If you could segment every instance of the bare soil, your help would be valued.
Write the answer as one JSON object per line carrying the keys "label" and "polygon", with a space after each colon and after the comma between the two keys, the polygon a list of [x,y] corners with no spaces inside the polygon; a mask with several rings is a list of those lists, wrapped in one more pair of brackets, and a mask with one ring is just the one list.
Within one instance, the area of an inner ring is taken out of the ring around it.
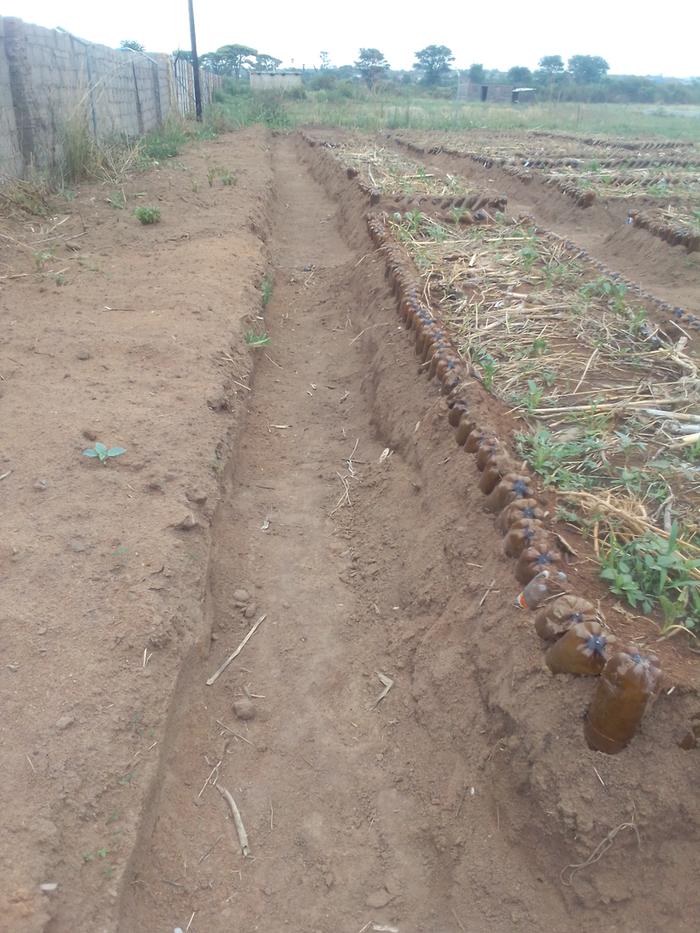
{"label": "bare soil", "polygon": [[[144,190],[161,202],[163,224],[148,230],[103,203],[101,189],[84,189],[70,214],[87,267],[56,287],[13,242],[7,249],[7,272],[27,277],[1,281],[3,426],[0,494],[8,519],[2,550],[3,609],[0,731],[4,752],[1,930],[54,933],[260,930],[323,933],[394,928],[404,933],[696,930],[700,814],[694,789],[698,751],[678,748],[699,701],[691,688],[660,696],[632,747],[614,758],[588,751],[580,718],[590,698],[590,681],[548,675],[529,616],[512,607],[517,590],[491,516],[484,512],[472,460],[454,446],[437,388],[422,378],[355,200],[323,171],[316,155],[296,140],[247,131],[193,148],[176,163],[129,182],[128,201]],[[80,456],[85,431],[128,452],[105,467]],[[251,858],[244,857],[225,801],[213,781],[235,797],[248,833]],[[237,658],[211,687],[205,682],[263,614],[265,619]],[[205,175],[214,163],[239,172],[237,186],[209,188]],[[42,232],[8,224],[8,234],[36,251]],[[276,284],[264,310],[258,286],[269,261]],[[243,331],[268,332],[270,346],[247,351]],[[611,848],[571,876],[613,832]],[[197,521],[189,531],[176,527],[189,514]],[[255,717],[240,716],[246,698]]]}

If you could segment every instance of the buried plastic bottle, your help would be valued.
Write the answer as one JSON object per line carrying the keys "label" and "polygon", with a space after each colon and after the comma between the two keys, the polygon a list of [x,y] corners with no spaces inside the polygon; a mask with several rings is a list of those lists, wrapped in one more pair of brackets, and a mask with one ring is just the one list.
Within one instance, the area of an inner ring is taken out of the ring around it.
{"label": "buried plastic bottle", "polygon": [[533,610],[539,608],[549,596],[556,592],[562,592],[563,588],[567,583],[567,575],[560,571],[552,574],[549,570],[544,570],[531,580],[516,598],[515,605],[520,608]]}
{"label": "buried plastic bottle", "polygon": [[617,754],[628,745],[636,733],[643,718],[649,699],[658,691],[661,675],[658,659],[654,654],[643,655],[635,648],[628,648],[612,655],[603,670],[584,722],[584,733],[587,743],[591,749],[610,754]]}
{"label": "buried plastic bottle", "polygon": [[519,499],[530,498],[532,493],[530,476],[514,473],[510,473],[505,475],[485,501],[485,508],[490,511],[499,512],[512,502]]}
{"label": "buried plastic bottle", "polygon": [[553,674],[565,673],[598,676],[603,669],[617,640],[614,635],[605,632],[600,623],[594,620],[588,620],[574,625],[560,638],[553,643],[545,653],[545,661]]}
{"label": "buried plastic bottle", "polygon": [[536,539],[537,535],[544,532],[544,528],[543,524],[539,519],[520,519],[512,525],[504,541],[504,552],[506,556],[513,558],[518,558],[523,550],[531,546]]}
{"label": "buried plastic bottle", "polygon": [[550,602],[539,612],[535,619],[535,631],[541,639],[551,641],[562,637],[571,627],[582,622],[595,619],[595,607],[589,601],[570,593]]}
{"label": "buried plastic bottle", "polygon": [[539,502],[533,498],[514,499],[502,510],[498,518],[497,523],[498,527],[502,534],[506,534],[513,525],[519,521],[526,519],[537,520],[543,522],[546,516],[545,512],[540,506]]}
{"label": "buried plastic bottle", "polygon": [[517,466],[508,453],[502,450],[496,449],[485,464],[479,484],[480,491],[486,495],[490,494],[504,477],[515,470]]}

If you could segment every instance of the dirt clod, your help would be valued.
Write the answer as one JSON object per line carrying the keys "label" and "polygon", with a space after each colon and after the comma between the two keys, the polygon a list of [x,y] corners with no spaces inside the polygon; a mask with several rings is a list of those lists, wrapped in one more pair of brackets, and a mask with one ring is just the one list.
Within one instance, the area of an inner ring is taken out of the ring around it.
{"label": "dirt clod", "polygon": [[196,517],[191,513],[187,513],[182,519],[172,526],[178,530],[189,531],[197,527],[199,523]]}
{"label": "dirt clod", "polygon": [[246,697],[237,698],[233,703],[233,711],[237,718],[244,721],[248,721],[254,719],[256,715],[255,705],[250,698]]}
{"label": "dirt clod", "polygon": [[388,905],[393,899],[394,895],[390,894],[385,888],[381,888],[370,893],[367,897],[366,902],[366,906],[371,908],[378,909]]}
{"label": "dirt clod", "polygon": [[247,590],[243,589],[238,589],[233,592],[233,598],[234,602],[242,606],[246,606],[250,600],[250,595]]}

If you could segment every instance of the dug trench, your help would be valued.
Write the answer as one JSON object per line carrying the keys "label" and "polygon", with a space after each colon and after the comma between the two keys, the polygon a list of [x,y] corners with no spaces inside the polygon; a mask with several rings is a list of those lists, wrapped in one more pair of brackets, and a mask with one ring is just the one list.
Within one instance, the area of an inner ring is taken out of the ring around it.
{"label": "dug trench", "polygon": [[[151,806],[121,892],[120,933],[177,929],[213,933],[236,929],[322,933],[376,929],[421,933],[602,930],[629,933],[696,928],[699,814],[693,786],[697,755],[677,747],[678,708],[693,698],[661,698],[631,748],[614,758],[588,751],[580,719],[591,694],[585,678],[549,676],[529,617],[512,606],[517,586],[504,563],[502,544],[476,485],[475,467],[445,430],[445,402],[420,371],[384,278],[384,265],[352,203],[312,177],[303,147],[288,137],[273,140],[274,183],[269,247],[275,285],[264,315],[270,344],[260,349],[241,442],[224,475],[224,496],[215,516],[206,615],[211,628],[211,651],[191,659],[179,677]],[[242,651],[211,686],[205,683],[261,617],[265,617]],[[234,798],[247,833],[250,852],[245,858],[223,789]]]}

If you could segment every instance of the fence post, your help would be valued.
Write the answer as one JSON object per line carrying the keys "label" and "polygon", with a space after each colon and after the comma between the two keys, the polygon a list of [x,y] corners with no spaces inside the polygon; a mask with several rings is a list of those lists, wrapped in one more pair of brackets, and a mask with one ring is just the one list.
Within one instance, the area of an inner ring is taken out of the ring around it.
{"label": "fence post", "polygon": [[145,131],[144,126],[143,114],[138,85],[137,73],[134,60],[132,63],[132,68],[134,83],[136,106],[137,114],[138,134],[143,135]]}

